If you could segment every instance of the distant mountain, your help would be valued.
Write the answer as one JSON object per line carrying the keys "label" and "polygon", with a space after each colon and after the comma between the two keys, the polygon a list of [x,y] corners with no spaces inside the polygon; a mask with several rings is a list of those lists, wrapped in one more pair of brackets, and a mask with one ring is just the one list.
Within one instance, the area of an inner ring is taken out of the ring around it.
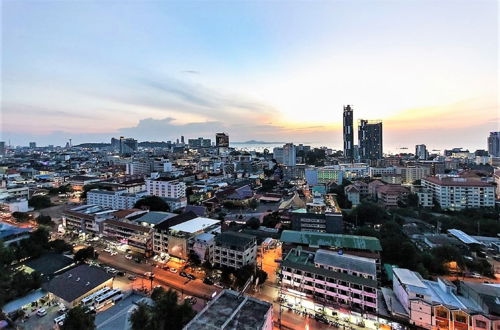
{"label": "distant mountain", "polygon": [[273,142],[265,141],[249,140],[250,141],[236,142],[231,142],[231,144],[283,144],[286,142]]}

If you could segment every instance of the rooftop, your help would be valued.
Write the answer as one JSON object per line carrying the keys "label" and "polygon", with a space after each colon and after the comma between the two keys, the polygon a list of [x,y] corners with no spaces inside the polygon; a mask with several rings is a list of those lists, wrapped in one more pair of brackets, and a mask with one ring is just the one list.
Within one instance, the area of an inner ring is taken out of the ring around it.
{"label": "rooftop", "polygon": [[194,330],[205,329],[249,330],[262,329],[272,308],[272,304],[245,295],[241,295],[237,292],[230,290],[224,290],[187,324],[184,329]]}
{"label": "rooftop", "polygon": [[143,222],[154,225],[157,225],[166,220],[174,217],[178,214],[167,212],[151,211],[139,217],[134,219],[135,222],[141,223]]}
{"label": "rooftop", "polygon": [[460,177],[428,177],[421,180],[435,184],[445,186],[458,186],[481,187],[493,187],[493,185],[489,183],[481,181],[473,180],[468,178]]}
{"label": "rooftop", "polygon": [[245,246],[255,240],[255,236],[250,235],[242,233],[227,231],[217,235],[215,239],[217,243],[220,243],[225,245],[238,246]]}
{"label": "rooftop", "polygon": [[460,230],[454,229],[449,229],[448,232],[450,234],[458,239],[465,244],[480,244],[482,243]]}
{"label": "rooftop", "polygon": [[191,220],[186,221],[180,224],[170,227],[170,230],[191,233],[195,233],[203,230],[213,225],[221,223],[220,222],[220,220],[216,220],[208,218],[202,217],[198,217]]}
{"label": "rooftop", "polygon": [[84,295],[98,286],[113,278],[113,276],[100,268],[87,265],[80,265],[57,276],[43,286],[44,289],[63,299],[68,302],[70,302]]}
{"label": "rooftop", "polygon": [[319,264],[331,266],[350,270],[361,273],[373,275],[375,278],[377,275],[377,268],[375,259],[373,259],[344,254],[341,255],[337,252],[318,249],[315,254],[314,263]]}
{"label": "rooftop", "polygon": [[283,230],[280,240],[285,243],[291,243],[308,245],[312,247],[332,247],[374,251],[381,251],[382,249],[380,242],[376,237],[349,235],[314,232]]}
{"label": "rooftop", "polygon": [[172,227],[173,226],[180,224],[193,219],[197,218],[197,216],[193,211],[189,211],[169,218],[167,220],[155,225],[155,229],[160,230],[166,230]]}

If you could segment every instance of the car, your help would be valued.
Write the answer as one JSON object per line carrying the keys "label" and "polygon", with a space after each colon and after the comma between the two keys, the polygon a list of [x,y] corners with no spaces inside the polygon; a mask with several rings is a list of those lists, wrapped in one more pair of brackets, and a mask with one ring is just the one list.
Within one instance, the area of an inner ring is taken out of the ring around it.
{"label": "car", "polygon": [[177,273],[177,269],[174,268],[170,268],[169,271],[173,273]]}
{"label": "car", "polygon": [[146,272],[145,271],[144,276],[149,278],[150,277],[154,277],[154,273],[150,272]]}
{"label": "car", "polygon": [[208,278],[204,278],[203,283],[210,285],[212,285],[215,283],[211,280],[213,279]]}
{"label": "car", "polygon": [[111,248],[107,247],[109,248],[107,248],[102,251],[109,253],[113,252],[112,251]]}
{"label": "car", "polygon": [[182,277],[187,277],[187,274],[183,271],[182,271],[178,274]]}
{"label": "car", "polygon": [[219,283],[215,283],[214,286],[220,288],[220,289],[224,289],[224,286],[223,285]]}
{"label": "car", "polygon": [[187,278],[191,280],[195,280],[197,278],[195,276],[191,274],[187,274]]}
{"label": "car", "polygon": [[481,275],[479,273],[473,272],[471,275],[471,277],[476,278],[481,278]]}
{"label": "car", "polygon": [[62,315],[66,313],[68,310],[69,309],[65,306],[60,306],[62,307],[58,310],[58,314]]}
{"label": "car", "polygon": [[132,255],[128,254],[125,256],[126,259],[131,260],[133,258]]}
{"label": "car", "polygon": [[134,275],[130,275],[129,277],[128,275],[128,279],[132,281],[136,280],[138,278]]}
{"label": "car", "polygon": [[121,271],[119,271],[115,274],[118,276],[125,276],[125,272]]}
{"label": "car", "polygon": [[112,256],[114,256],[118,254],[116,251],[114,251],[109,254]]}
{"label": "car", "polygon": [[40,317],[42,317],[46,315],[47,315],[47,311],[43,308],[41,308],[37,310],[36,315]]}
{"label": "car", "polygon": [[136,258],[133,260],[137,263],[141,263],[141,259],[140,258]]}
{"label": "car", "polygon": [[115,274],[117,273],[117,270],[111,267],[109,267],[106,271],[108,272],[106,273]]}

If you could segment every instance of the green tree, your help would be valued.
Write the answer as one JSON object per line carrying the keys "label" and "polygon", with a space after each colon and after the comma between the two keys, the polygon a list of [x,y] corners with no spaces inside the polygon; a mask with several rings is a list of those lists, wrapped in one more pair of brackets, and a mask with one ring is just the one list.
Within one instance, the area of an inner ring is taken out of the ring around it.
{"label": "green tree", "polygon": [[94,321],[95,319],[95,314],[88,312],[84,307],[78,306],[69,310],[64,321],[63,325],[61,326],[61,330],[91,330],[95,329]]}
{"label": "green tree", "polygon": [[88,259],[97,259],[99,253],[95,252],[94,248],[90,246],[90,247],[83,248],[77,251],[74,255],[73,261],[74,260],[76,262],[83,262]]}
{"label": "green tree", "polygon": [[246,226],[250,227],[252,229],[258,229],[260,226],[261,225],[259,219],[253,217],[246,221]]}
{"label": "green tree", "polygon": [[44,215],[40,214],[35,220],[36,220],[37,224],[42,225],[44,225],[49,226],[53,224],[51,217],[48,215]]}
{"label": "green tree", "polygon": [[13,212],[12,215],[17,222],[26,222],[30,220],[31,219],[31,215],[29,213],[25,212]]}
{"label": "green tree", "polygon": [[39,196],[34,196],[29,199],[28,204],[30,206],[35,208],[36,209],[40,209],[50,207],[52,204],[49,197],[48,196],[38,195]]}
{"label": "green tree", "polygon": [[132,330],[140,330],[149,329],[151,325],[151,314],[149,306],[143,302],[139,302],[129,318],[131,325]]}
{"label": "green tree", "polygon": [[50,241],[49,244],[49,248],[55,252],[57,253],[61,253],[72,250],[72,246],[68,243],[65,241],[61,239],[55,239],[57,240]]}
{"label": "green tree", "polygon": [[139,200],[135,203],[134,208],[138,208],[141,209],[146,208],[150,210],[151,211],[162,211],[167,212],[171,211],[167,203],[161,198],[157,196],[148,196]]}

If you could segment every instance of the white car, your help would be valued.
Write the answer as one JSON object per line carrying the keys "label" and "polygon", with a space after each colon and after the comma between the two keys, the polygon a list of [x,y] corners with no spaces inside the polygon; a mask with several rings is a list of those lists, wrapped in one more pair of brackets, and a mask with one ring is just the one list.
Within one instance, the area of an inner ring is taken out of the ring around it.
{"label": "white car", "polygon": [[125,256],[126,259],[131,260],[132,259],[132,255],[128,254]]}
{"label": "white car", "polygon": [[37,316],[42,317],[46,315],[47,315],[47,311],[43,308],[39,309],[38,309],[36,313]]}
{"label": "white car", "polygon": [[170,268],[169,271],[173,273],[177,273],[177,269],[174,268]]}
{"label": "white car", "polygon": [[154,274],[151,272],[146,272],[145,271],[144,276],[149,278],[150,277],[154,277]]}
{"label": "white car", "polygon": [[114,251],[109,254],[112,256],[114,256],[118,254],[116,251]]}
{"label": "white car", "polygon": [[104,252],[111,253],[112,253],[112,252],[111,248],[107,247],[109,248],[104,249]]}

